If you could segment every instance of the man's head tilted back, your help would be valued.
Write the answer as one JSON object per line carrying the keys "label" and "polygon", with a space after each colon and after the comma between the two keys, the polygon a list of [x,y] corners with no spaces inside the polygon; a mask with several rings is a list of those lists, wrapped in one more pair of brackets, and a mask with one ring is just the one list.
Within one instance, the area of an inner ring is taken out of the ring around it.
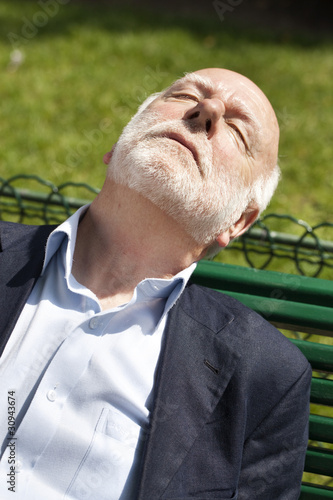
{"label": "man's head tilted back", "polygon": [[108,177],[137,191],[179,222],[185,230],[200,244],[210,246],[216,241],[223,247],[233,238],[243,233],[266,207],[278,183],[279,173],[277,162],[279,131],[276,117],[271,105],[261,90],[251,81],[242,75],[225,69],[209,68],[188,74],[174,83],[166,90],[147,99],[124,130],[112,153],[108,168]]}

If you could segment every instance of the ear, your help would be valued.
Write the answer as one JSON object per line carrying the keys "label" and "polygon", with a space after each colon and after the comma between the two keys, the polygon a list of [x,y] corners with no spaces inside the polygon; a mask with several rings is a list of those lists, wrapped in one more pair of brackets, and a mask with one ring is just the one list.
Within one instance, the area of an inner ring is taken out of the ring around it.
{"label": "ear", "polygon": [[227,230],[219,235],[216,239],[220,247],[224,248],[228,245],[230,241],[246,232],[255,221],[257,219],[259,212],[259,208],[250,208],[246,209],[236,223]]}
{"label": "ear", "polygon": [[117,144],[114,144],[110,152],[107,152],[103,157],[103,162],[107,165],[108,165],[111,159],[114,149],[116,145]]}

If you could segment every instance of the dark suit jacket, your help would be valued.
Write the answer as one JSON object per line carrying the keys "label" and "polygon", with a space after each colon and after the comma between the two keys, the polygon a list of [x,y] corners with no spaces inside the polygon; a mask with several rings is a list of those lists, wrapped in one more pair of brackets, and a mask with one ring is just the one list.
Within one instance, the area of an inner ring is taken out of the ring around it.
{"label": "dark suit jacket", "polygon": [[[304,356],[273,327],[258,315],[232,298],[205,288],[190,284],[170,312],[161,353],[156,372],[154,405],[149,429],[142,441],[144,448],[140,485],[134,497],[140,500],[236,499],[241,500],[298,500],[307,439],[308,405],[311,370]],[[4,348],[18,317],[41,270],[46,239],[53,228],[48,226],[33,227],[0,222],[0,329],[1,351]]]}

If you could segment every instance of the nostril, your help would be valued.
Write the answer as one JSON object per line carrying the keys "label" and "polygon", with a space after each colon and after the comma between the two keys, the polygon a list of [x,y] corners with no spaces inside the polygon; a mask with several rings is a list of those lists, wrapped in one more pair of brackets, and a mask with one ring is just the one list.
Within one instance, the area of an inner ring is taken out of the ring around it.
{"label": "nostril", "polygon": [[200,113],[201,112],[197,111],[192,114],[191,115],[189,118],[192,119],[198,118],[200,114]]}
{"label": "nostril", "polygon": [[208,133],[211,127],[211,121],[212,120],[208,119],[206,121],[206,132]]}

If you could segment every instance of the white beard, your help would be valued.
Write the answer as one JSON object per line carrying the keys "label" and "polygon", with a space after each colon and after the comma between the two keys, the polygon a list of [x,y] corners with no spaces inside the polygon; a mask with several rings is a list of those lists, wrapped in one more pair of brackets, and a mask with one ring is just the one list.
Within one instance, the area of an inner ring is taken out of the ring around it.
{"label": "white beard", "polygon": [[[212,149],[204,131],[188,129],[182,120],[160,121],[159,115],[151,112],[136,114],[123,131],[115,147],[108,169],[107,175],[117,183],[125,185],[141,194],[178,222],[199,244],[210,245],[220,233],[229,228],[240,216],[245,207],[241,206],[239,197],[241,180],[235,182],[222,165],[218,168],[214,166]],[[166,137],[170,133],[178,133],[195,143],[200,156],[199,167],[190,152],[178,143]]]}

